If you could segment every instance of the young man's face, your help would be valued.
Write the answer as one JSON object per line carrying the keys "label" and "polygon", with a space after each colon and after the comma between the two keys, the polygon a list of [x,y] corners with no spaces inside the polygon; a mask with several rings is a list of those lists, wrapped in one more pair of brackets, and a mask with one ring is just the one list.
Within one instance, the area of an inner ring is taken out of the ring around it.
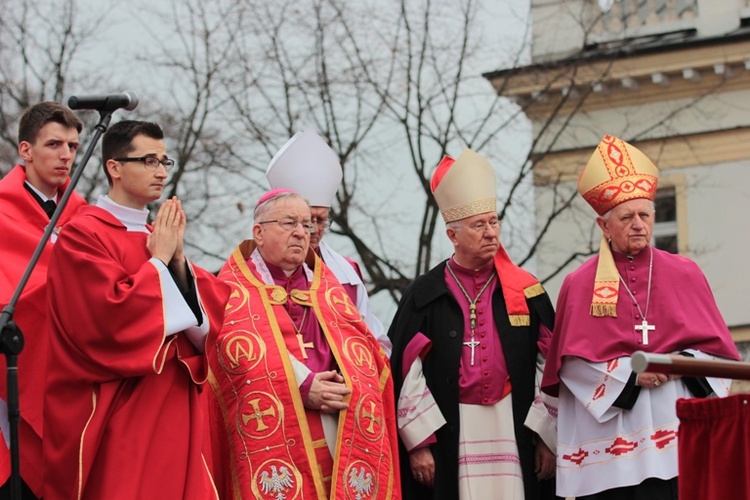
{"label": "young man's face", "polygon": [[[140,210],[144,209],[147,204],[160,198],[164,188],[168,174],[164,165],[160,163],[155,170],[149,170],[143,161],[116,161],[111,159],[106,162],[113,181],[113,185],[110,191],[112,199],[121,205]],[[163,140],[150,138],[144,135],[138,135],[132,139],[131,145],[134,149],[127,154],[127,158],[155,157],[161,160],[168,160]]]}
{"label": "young man's face", "polygon": [[49,122],[42,127],[33,143],[23,141],[19,144],[18,151],[26,166],[26,172],[27,180],[35,187],[49,197],[54,197],[59,189],[68,179],[79,145],[78,132],[75,127],[70,128],[55,122]]}

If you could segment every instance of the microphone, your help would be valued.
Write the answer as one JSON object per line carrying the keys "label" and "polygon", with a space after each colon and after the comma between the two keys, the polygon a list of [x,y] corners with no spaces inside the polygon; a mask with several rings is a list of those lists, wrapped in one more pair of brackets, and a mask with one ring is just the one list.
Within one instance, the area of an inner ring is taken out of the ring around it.
{"label": "microphone", "polygon": [[68,101],[68,105],[70,109],[88,109],[97,110],[103,112],[110,112],[121,108],[130,111],[136,108],[139,102],[136,93],[129,90],[119,94],[80,96],[81,97],[71,96]]}

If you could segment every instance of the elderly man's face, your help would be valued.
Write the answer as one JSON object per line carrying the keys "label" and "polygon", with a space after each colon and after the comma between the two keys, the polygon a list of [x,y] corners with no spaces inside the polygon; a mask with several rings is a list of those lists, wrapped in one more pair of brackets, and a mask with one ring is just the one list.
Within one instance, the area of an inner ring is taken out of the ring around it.
{"label": "elderly man's face", "polygon": [[313,206],[311,209],[311,214],[312,220],[315,226],[314,230],[311,236],[310,245],[316,250],[323,237],[324,233],[327,228],[330,211],[329,207]]}
{"label": "elderly man's face", "polygon": [[[253,225],[253,235],[262,257],[267,262],[278,266],[287,271],[292,271],[303,263],[309,247],[311,234],[307,228],[311,223],[310,208],[302,197],[286,197],[279,200],[265,211],[260,219]],[[289,230],[283,226],[288,224]],[[281,223],[268,221],[283,221]],[[296,223],[292,229],[292,223]]]}
{"label": "elderly man's face", "polygon": [[622,203],[611,210],[608,219],[598,217],[597,222],[606,237],[610,240],[613,249],[627,255],[635,255],[648,246],[650,242],[654,223],[654,211],[652,201],[645,199],[634,199]]}
{"label": "elderly man's face", "polygon": [[445,231],[454,245],[456,259],[459,264],[469,269],[478,269],[484,267],[492,262],[494,256],[497,252],[500,244],[499,240],[500,224],[496,213],[490,212],[462,219],[459,223],[459,229],[450,227]]}

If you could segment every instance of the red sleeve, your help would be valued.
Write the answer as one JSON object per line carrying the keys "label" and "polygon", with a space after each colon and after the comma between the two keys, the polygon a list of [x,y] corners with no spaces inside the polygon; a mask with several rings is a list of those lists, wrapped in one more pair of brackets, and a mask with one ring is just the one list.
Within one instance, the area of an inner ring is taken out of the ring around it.
{"label": "red sleeve", "polygon": [[100,382],[118,378],[138,376],[160,371],[164,361],[165,325],[160,279],[157,269],[148,261],[149,255],[145,246],[146,234],[128,233],[124,227],[119,228],[106,225],[91,217],[82,217],[67,226],[54,246],[48,276],[48,308],[52,349],[60,349],[58,360],[63,361],[69,358],[71,371],[87,382]]}

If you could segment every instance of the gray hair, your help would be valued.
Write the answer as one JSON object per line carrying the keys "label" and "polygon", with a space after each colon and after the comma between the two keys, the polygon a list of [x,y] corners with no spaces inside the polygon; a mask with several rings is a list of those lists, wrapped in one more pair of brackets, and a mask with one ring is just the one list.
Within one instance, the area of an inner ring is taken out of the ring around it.
{"label": "gray hair", "polygon": [[446,229],[453,229],[454,231],[458,231],[462,229],[463,227],[459,220],[449,222],[445,223]]}
{"label": "gray hair", "polygon": [[[608,220],[614,207],[611,209],[604,214],[600,216],[604,221]],[[656,210],[656,205],[654,201],[651,201],[652,211],[655,212]]]}
{"label": "gray hair", "polygon": [[287,198],[295,198],[303,200],[310,207],[309,202],[299,194],[295,192],[283,192],[268,199],[256,206],[253,216],[253,223],[261,220],[263,215],[280,201]]}

